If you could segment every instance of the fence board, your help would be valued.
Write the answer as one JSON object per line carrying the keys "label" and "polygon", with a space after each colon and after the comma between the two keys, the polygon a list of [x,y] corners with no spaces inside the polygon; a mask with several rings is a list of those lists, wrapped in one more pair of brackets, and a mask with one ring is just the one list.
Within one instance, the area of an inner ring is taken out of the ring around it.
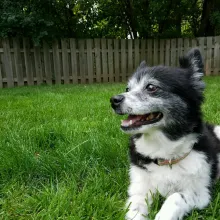
{"label": "fence board", "polygon": [[114,39],[114,68],[115,78],[115,82],[120,82],[120,72],[119,57],[119,41],[118,39]]}
{"label": "fence board", "polygon": [[207,37],[207,44],[206,57],[207,55],[206,64],[206,75],[209,75],[207,76],[211,75],[211,66],[212,50],[212,37]]}
{"label": "fence board", "polygon": [[198,49],[200,50],[203,60],[204,66],[204,70],[206,70],[206,61],[205,63],[206,59],[206,55],[204,45],[204,39],[205,38],[201,37],[196,39],[198,39]]}
{"label": "fence board", "polygon": [[[178,60],[180,56],[181,58],[183,55],[183,39],[182,38],[178,38],[177,41],[177,48]],[[179,67],[179,59],[177,63],[178,65]]]}
{"label": "fence board", "polygon": [[92,39],[88,39],[86,40],[87,56],[87,61],[88,77],[88,81],[90,84],[93,83],[94,68],[93,67],[93,60],[92,45],[93,47],[92,43],[93,45]]}
{"label": "fence board", "polygon": [[23,44],[24,56],[25,62],[26,72],[26,76],[28,85],[34,85],[33,71],[33,67],[31,66],[30,45],[30,40],[27,38],[23,38]]}
{"label": "fence board", "polygon": [[50,54],[49,47],[48,43],[44,41],[43,44],[43,48],[44,62],[44,66],[46,81],[47,84],[50,85],[52,84],[52,74],[50,62]]}
{"label": "fence board", "polygon": [[71,38],[70,41],[70,45],[71,61],[72,76],[72,80],[73,84],[77,84],[78,82],[77,66],[77,61],[76,46],[76,40]]}
{"label": "fence board", "polygon": [[187,38],[184,39],[184,45],[183,43],[184,47],[184,54],[186,54],[189,50],[190,49],[189,44],[189,39]]}
{"label": "fence board", "polygon": [[109,80],[107,81],[112,82],[114,81],[113,76],[113,44],[112,39],[108,39],[107,42],[108,40],[108,66],[109,76]]}
{"label": "fence board", "polygon": [[133,40],[129,39],[131,40],[128,40],[128,73],[131,74],[133,72],[134,68],[133,63],[134,65],[133,60]]}
{"label": "fence board", "polygon": [[13,41],[14,52],[15,64],[15,68],[17,79],[17,85],[19,86],[23,86],[24,84],[24,80],[22,66],[21,54],[20,47],[20,43],[18,38],[14,38]]}
{"label": "fence board", "polygon": [[148,40],[147,41],[147,60],[146,60],[148,65],[153,65],[152,56],[152,40],[150,39]]}
{"label": "fence board", "polygon": [[13,73],[12,68],[12,61],[11,57],[10,50],[9,40],[7,39],[3,39],[2,43],[3,45],[3,57],[4,61],[3,59],[6,74],[7,86],[9,87],[13,87],[14,85]]}
{"label": "fence board", "polygon": [[191,38],[191,48],[196,47],[197,47],[197,39],[193,38],[192,40]]}
{"label": "fence board", "polygon": [[102,53],[102,70],[103,78],[103,82],[108,82],[108,76],[107,61],[107,52],[106,39],[101,39]]}
{"label": "fence board", "polygon": [[159,58],[159,62],[161,65],[165,65],[165,61],[164,50],[165,40],[161,39],[160,42],[160,48],[159,55],[160,53]]}
{"label": "fence board", "polygon": [[[142,39],[141,42],[140,57],[140,62],[142,62],[142,61],[146,60],[146,40],[144,39]],[[129,48],[128,49],[129,51]]]}
{"label": "fence board", "polygon": [[139,39],[135,39],[134,42],[134,56],[135,68],[137,68],[140,64],[140,56],[139,41],[140,43]]}
{"label": "fence board", "polygon": [[126,68],[126,41],[125,39],[121,39],[121,70],[122,82],[125,82],[126,80],[126,76],[127,74],[126,71],[127,73]]}
{"label": "fence board", "polygon": [[62,39],[61,42],[62,58],[63,68],[63,72],[64,84],[68,84],[70,83],[69,78],[69,67],[68,60],[67,45],[67,39]]}
{"label": "fence board", "polygon": [[166,41],[166,45],[164,46],[166,46],[165,51],[166,49],[165,58],[165,64],[166,66],[170,66],[170,41],[168,38]]}
{"label": "fence board", "polygon": [[101,62],[100,47],[100,39],[96,39],[94,40],[95,46],[95,61],[96,77],[96,82],[101,82]]}
{"label": "fence board", "polygon": [[86,72],[85,68],[85,64],[86,64],[85,60],[86,56],[85,58],[84,47],[84,40],[80,40],[78,41],[79,47],[79,59],[80,75],[81,83],[85,83],[86,81],[85,72]]}
{"label": "fence board", "polygon": [[212,74],[217,75],[219,74],[220,64],[220,36],[218,36],[214,38],[214,73]]}
{"label": "fence board", "polygon": [[55,81],[56,84],[61,84],[61,68],[60,63],[59,48],[58,42],[56,39],[53,43],[53,49],[52,47],[53,53],[53,60],[54,64],[53,62],[54,67]]}
{"label": "fence board", "polygon": [[43,72],[42,68],[41,55],[40,49],[42,49],[38,46],[34,47],[34,59],[36,71],[36,77],[38,86],[39,85],[43,83]]}
{"label": "fence board", "polygon": [[177,66],[177,62],[175,61],[177,61],[176,46],[176,39],[171,39],[171,51],[170,55],[171,59],[170,58],[171,66]]}
{"label": "fence board", "polygon": [[159,55],[158,51],[159,45],[158,44],[158,40],[156,39],[154,39],[153,44],[154,45],[153,52],[153,65],[158,65],[159,63],[159,58],[158,53]]}

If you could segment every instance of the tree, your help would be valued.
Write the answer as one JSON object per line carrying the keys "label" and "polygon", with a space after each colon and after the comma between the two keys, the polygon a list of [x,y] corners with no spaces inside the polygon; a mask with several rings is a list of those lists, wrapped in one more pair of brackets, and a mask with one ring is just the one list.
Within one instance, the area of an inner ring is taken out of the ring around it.
{"label": "tree", "polygon": [[0,7],[0,37],[12,37],[16,36],[32,38],[35,43],[39,43],[43,39],[65,38],[69,37],[82,38],[99,38],[103,37],[110,38],[162,38],[204,36],[208,36],[220,34],[220,0],[33,0],[2,0]]}

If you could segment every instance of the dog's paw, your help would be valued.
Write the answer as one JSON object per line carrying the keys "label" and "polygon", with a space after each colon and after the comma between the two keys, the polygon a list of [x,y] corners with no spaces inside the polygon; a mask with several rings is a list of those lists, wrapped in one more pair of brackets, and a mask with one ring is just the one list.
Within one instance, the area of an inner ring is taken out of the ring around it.
{"label": "dog's paw", "polygon": [[158,211],[160,212],[156,215],[155,220],[179,220],[181,219],[177,216],[179,215],[175,215],[171,212],[173,211],[168,210],[164,211],[165,210],[160,210],[162,211]]}
{"label": "dog's paw", "polygon": [[175,220],[170,216],[169,216],[166,214],[164,214],[158,213],[155,218],[155,220]]}
{"label": "dog's paw", "polygon": [[125,219],[128,220],[148,220],[148,218],[142,214],[137,210],[129,210],[127,214],[126,215]]}

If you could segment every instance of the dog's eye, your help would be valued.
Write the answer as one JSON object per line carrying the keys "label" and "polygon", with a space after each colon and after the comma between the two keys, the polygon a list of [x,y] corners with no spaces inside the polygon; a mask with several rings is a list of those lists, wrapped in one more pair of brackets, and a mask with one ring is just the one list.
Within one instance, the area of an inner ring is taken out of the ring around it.
{"label": "dog's eye", "polygon": [[151,84],[149,84],[146,86],[146,90],[149,92],[154,92],[159,88]]}
{"label": "dog's eye", "polygon": [[128,91],[130,90],[127,86],[126,91],[126,92],[130,92]]}

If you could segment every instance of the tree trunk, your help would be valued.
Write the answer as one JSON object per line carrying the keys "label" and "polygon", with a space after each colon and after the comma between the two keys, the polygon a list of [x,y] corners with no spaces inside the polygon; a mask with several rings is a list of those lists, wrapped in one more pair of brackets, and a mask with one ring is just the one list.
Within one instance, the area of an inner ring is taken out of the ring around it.
{"label": "tree trunk", "polygon": [[137,38],[137,27],[136,16],[134,14],[134,9],[132,4],[132,0],[128,0],[126,3],[126,13],[130,27],[134,38]]}
{"label": "tree trunk", "polygon": [[213,36],[214,34],[214,28],[211,23],[210,20],[211,13],[212,13],[215,8],[215,0],[204,0],[203,7],[203,9],[202,14],[200,27],[198,33],[199,36]]}

